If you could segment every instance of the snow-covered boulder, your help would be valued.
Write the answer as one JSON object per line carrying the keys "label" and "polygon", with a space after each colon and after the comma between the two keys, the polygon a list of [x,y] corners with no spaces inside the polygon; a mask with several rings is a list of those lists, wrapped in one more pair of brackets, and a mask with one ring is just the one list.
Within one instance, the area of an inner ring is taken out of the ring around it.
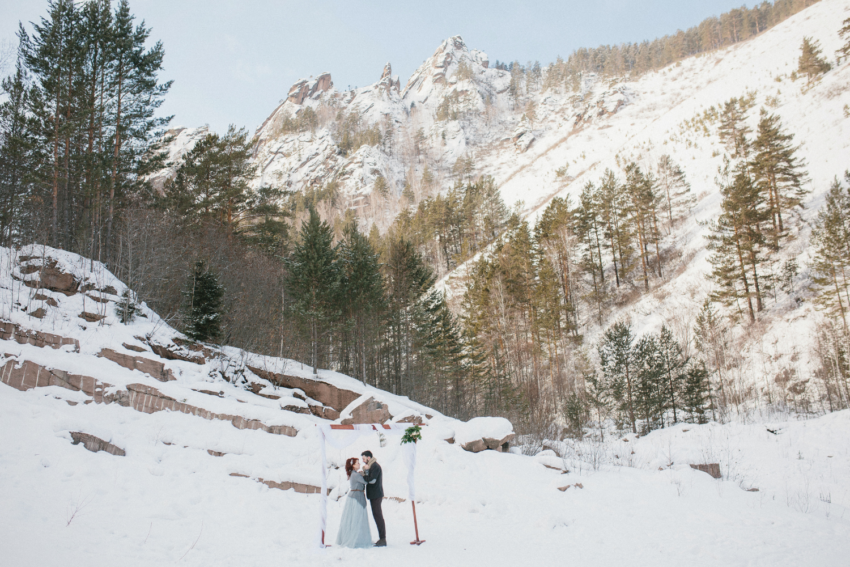
{"label": "snow-covered boulder", "polygon": [[354,401],[345,408],[340,417],[342,418],[341,423],[345,425],[358,424],[367,424],[384,423],[392,418],[386,404],[376,400],[373,396],[363,395]]}
{"label": "snow-covered boulder", "polygon": [[563,459],[558,456],[556,452],[550,449],[545,449],[537,454],[534,458],[536,462],[541,463],[544,467],[565,473],[569,472]]}
{"label": "snow-covered boulder", "polygon": [[455,429],[455,440],[464,450],[477,453],[489,449],[501,452],[507,451],[510,442],[515,436],[512,425],[508,419],[496,417],[479,417],[457,425]]}

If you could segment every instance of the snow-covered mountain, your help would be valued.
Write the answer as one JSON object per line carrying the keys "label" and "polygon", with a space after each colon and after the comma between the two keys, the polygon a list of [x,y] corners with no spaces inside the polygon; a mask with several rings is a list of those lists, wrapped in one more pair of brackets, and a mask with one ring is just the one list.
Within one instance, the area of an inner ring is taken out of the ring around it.
{"label": "snow-covered mountain", "polygon": [[[850,452],[845,441],[850,431],[848,410],[809,421],[738,424],[679,425],[641,438],[631,435],[606,442],[551,442],[535,456],[489,450],[473,453],[461,447],[486,436],[510,439],[510,423],[492,418],[463,423],[335,372],[320,371],[317,377],[297,362],[189,342],[143,304],[130,324],[119,323],[115,307],[127,288],[98,262],[48,247],[32,246],[19,250],[0,249],[0,535],[2,564],[18,567],[72,565],[326,565],[360,561],[375,565],[507,565],[574,562],[598,565],[843,565],[850,550]],[[384,468],[389,548],[377,550],[316,549],[321,455],[318,424],[360,422],[425,423],[416,466],[418,530],[424,546],[409,546],[415,532],[407,496],[407,470],[397,436],[368,434],[343,451],[328,447],[328,541],[334,540],[345,499],[344,459],[369,448]],[[711,465],[719,480],[690,465]]]}
{"label": "snow-covered mountain", "polygon": [[[335,89],[330,72],[296,82],[283,101],[257,130],[255,157],[259,170],[255,184],[279,184],[298,191],[336,181],[342,194],[354,200],[371,193],[376,177],[383,176],[397,197],[406,183],[414,183],[427,165],[440,181],[438,189],[446,190],[453,182],[451,169],[460,157],[473,157],[476,174],[493,175],[508,206],[522,201],[524,214],[531,215],[556,195],[574,194],[588,180],[595,180],[605,168],[618,169],[627,159],[651,160],[666,152],[681,165],[698,193],[717,194],[714,179],[723,151],[711,123],[704,130],[687,125],[708,109],[734,97],[754,94],[756,108],[762,105],[781,116],[784,124],[803,144],[812,175],[812,188],[819,188],[847,165],[839,163],[847,150],[842,109],[847,102],[847,63],[837,66],[811,90],[789,78],[796,66],[803,37],[814,37],[829,57],[840,45],[837,25],[850,8],[846,0],[824,0],[749,41],[689,59],[633,80],[584,77],[575,93],[563,84],[550,88],[522,83],[517,96],[511,96],[511,73],[491,67],[486,53],[468,47],[460,36],[449,38],[413,73],[402,90],[388,63],[376,83],[346,92]],[[361,128],[378,127],[384,138],[379,145],[365,145],[345,156],[336,132],[340,116],[354,115]],[[175,141],[174,158],[194,143],[193,129],[184,129]],[[295,133],[293,123],[309,109],[317,114],[316,125]],[[831,153],[827,157],[810,145],[809,136],[822,140]],[[567,176],[554,173],[566,165]]]}

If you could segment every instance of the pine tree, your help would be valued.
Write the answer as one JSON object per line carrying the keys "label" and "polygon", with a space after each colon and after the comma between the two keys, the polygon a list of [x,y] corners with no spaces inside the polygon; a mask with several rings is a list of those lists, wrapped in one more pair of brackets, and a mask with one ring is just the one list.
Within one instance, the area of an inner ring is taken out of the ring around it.
{"label": "pine tree", "polygon": [[195,263],[187,283],[187,287],[184,292],[186,317],[187,317],[186,335],[194,340],[204,342],[218,339],[221,334],[222,301],[225,291],[216,274],[209,269],[204,261],[200,260]]}
{"label": "pine tree", "polygon": [[292,215],[280,204],[287,193],[271,186],[263,186],[254,191],[250,192],[236,233],[251,247],[257,249],[270,256],[283,257],[287,255],[289,243],[289,225],[285,220]]}
{"label": "pine tree", "polygon": [[480,400],[479,407],[485,412],[495,413],[505,405],[502,385],[506,380],[502,355],[499,348],[498,327],[494,322],[493,313],[493,297],[491,288],[493,268],[487,258],[483,257],[472,263],[462,303],[461,322],[471,366],[470,370],[474,395]]}
{"label": "pine tree", "polygon": [[33,232],[37,221],[34,217],[33,205],[43,198],[38,177],[38,163],[41,159],[34,123],[27,113],[31,92],[27,85],[26,74],[19,61],[14,75],[2,80],[2,91],[8,96],[0,106],[0,242],[4,246],[22,243],[24,234]]}
{"label": "pine tree", "polygon": [[560,286],[560,294],[565,322],[565,330],[578,338],[578,327],[579,269],[580,261],[579,241],[576,235],[576,212],[570,207],[569,198],[565,199],[556,196],[544,211],[535,228],[535,238],[541,250],[556,270]]}
{"label": "pine tree", "polygon": [[204,136],[186,155],[173,180],[166,185],[161,205],[195,223],[206,220],[214,220],[233,230],[238,230],[238,225],[244,215],[251,215],[245,205],[252,199],[249,194],[248,183],[256,171],[256,166],[250,163],[251,151],[247,131],[243,129],[237,130],[232,124],[225,135],[221,137],[214,133]]}
{"label": "pine tree", "polygon": [[585,385],[587,401],[588,406],[596,411],[597,423],[600,435],[600,440],[604,442],[604,430],[603,421],[607,417],[609,409],[613,400],[612,396],[612,392],[604,377],[600,377],[594,372],[589,372],[582,377]]}
{"label": "pine tree", "polygon": [[219,204],[219,187],[218,182],[220,163],[219,154],[219,138],[217,134],[212,133],[201,138],[185,156],[172,181],[166,184],[162,206],[192,222],[197,222],[203,218],[214,218]]}
{"label": "pine tree", "polygon": [[50,223],[50,245],[61,246],[68,243],[67,230],[60,235],[60,199],[64,202],[70,202],[69,195],[71,188],[68,169],[62,166],[69,163],[71,150],[70,137],[73,124],[70,114],[73,108],[74,78],[81,65],[79,49],[84,43],[79,36],[79,13],[72,0],[58,0],[48,4],[49,16],[34,26],[34,33],[31,38],[21,25],[19,32],[21,56],[33,79],[33,102],[31,108],[38,125],[42,140],[50,156],[46,161],[44,175],[47,179],[51,190]]}
{"label": "pine tree", "polygon": [[806,180],[804,164],[796,154],[798,149],[792,145],[793,135],[784,132],[778,116],[770,114],[762,109],[756,138],[753,144],[754,153],[751,168],[755,184],[766,197],[772,224],[771,238],[774,249],[778,249],[782,238],[787,236],[783,213],[802,206],[802,199],[808,192],[803,186]]}
{"label": "pine tree", "polygon": [[839,59],[847,59],[850,55],[850,18],[848,18],[843,21],[842,27],[839,31],[839,36],[846,41],[845,43],[836,53]]}
{"label": "pine tree", "polygon": [[109,260],[115,248],[113,227],[123,208],[132,201],[148,197],[146,176],[161,166],[163,157],[157,141],[170,118],[156,115],[172,83],[159,81],[164,52],[161,44],[149,42],[150,30],[135,23],[126,0],[120,0],[113,10],[108,1],[98,0],[76,3],[69,0],[56,0],[48,3],[48,13],[28,34],[22,25],[19,32],[21,61],[32,86],[27,107],[36,127],[34,131],[45,157],[39,160],[37,171],[48,193],[44,209],[38,212],[47,228],[51,244]]}
{"label": "pine tree", "polygon": [[129,289],[126,289],[122,294],[120,300],[116,303],[115,312],[120,322],[126,325],[134,320],[137,307],[136,301],[137,301],[136,295]]}
{"label": "pine tree", "polygon": [[249,198],[249,182],[255,175],[257,167],[250,162],[253,150],[247,130],[243,128],[238,130],[231,124],[225,135],[221,138],[218,149],[220,158],[220,178],[219,201],[220,221],[232,229],[237,225],[246,209],[245,205]]}
{"label": "pine tree", "polygon": [[431,385],[437,391],[431,394],[430,398],[439,401],[439,409],[453,415],[462,415],[468,413],[464,407],[465,389],[464,347],[456,320],[446,304],[444,296],[441,292],[433,290],[421,302],[421,318],[418,322],[416,343],[420,343],[427,358],[426,364],[432,370]]}
{"label": "pine tree", "polygon": [[636,368],[634,346],[635,338],[629,323],[617,322],[606,330],[600,343],[598,349],[606,389],[610,389],[612,398],[616,402],[620,415],[625,417],[633,433],[637,433],[635,408]]}
{"label": "pine tree", "polygon": [[747,158],[749,153],[749,142],[746,136],[751,132],[746,123],[748,105],[746,100],[742,98],[732,98],[724,103],[723,107],[720,113],[720,124],[718,130],[718,134],[721,140],[732,153],[731,157],[736,158]]}
{"label": "pine tree", "polygon": [[643,419],[641,433],[645,434],[653,430],[663,427],[663,415],[665,403],[663,388],[665,378],[657,340],[654,335],[649,334],[641,337],[634,346],[633,350],[634,368],[634,399],[635,413]]}
{"label": "pine tree", "polygon": [[820,56],[822,52],[817,41],[815,41],[810,37],[804,37],[801,47],[801,54],[798,61],[798,73],[807,76],[809,85],[815,77],[830,70],[831,66],[825,59]]}
{"label": "pine tree", "polygon": [[681,344],[677,341],[669,327],[663,325],[657,339],[659,370],[662,375],[661,379],[662,403],[665,409],[672,410],[673,414],[673,422],[677,423],[679,419],[677,409],[680,405],[686,368],[689,362],[685,357]]}
{"label": "pine tree", "polygon": [[659,160],[657,167],[659,187],[663,197],[665,210],[668,222],[668,233],[674,222],[687,213],[693,202],[690,185],[687,181],[683,170],[674,162],[670,156],[665,154]]}
{"label": "pine tree", "polygon": [[617,288],[626,280],[633,268],[633,236],[629,222],[629,196],[611,170],[606,170],[603,176],[599,190],[596,205],[600,219],[605,228],[605,245],[611,254]]}
{"label": "pine tree", "polygon": [[343,229],[343,239],[338,246],[338,255],[340,267],[340,286],[339,295],[341,299],[340,309],[346,338],[341,349],[341,370],[366,382],[367,378],[367,368],[374,370],[372,363],[378,343],[377,332],[386,309],[384,287],[379,258],[366,237],[358,230],[356,219],[352,219]]}
{"label": "pine tree", "polygon": [[708,408],[710,396],[709,389],[709,375],[704,364],[693,364],[688,366],[687,371],[684,377],[684,385],[682,393],[682,402],[684,411],[688,414],[688,422],[702,424],[708,421],[706,414]]}
{"label": "pine tree", "polygon": [[729,180],[728,162],[723,170],[721,214],[717,221],[711,224],[708,249],[713,253],[708,259],[713,268],[710,277],[718,287],[713,293],[713,299],[740,309],[739,300],[746,300],[749,320],[754,323],[756,311],[761,312],[763,308],[759,270],[764,261],[767,250],[763,233],[764,223],[770,218],[769,210],[765,208],[763,195],[752,181],[745,163],[740,163]]}
{"label": "pine tree", "polygon": [[321,353],[321,343],[326,338],[337,318],[340,276],[340,269],[337,259],[337,249],[333,244],[333,231],[327,223],[321,220],[318,213],[310,206],[308,219],[303,223],[299,235],[299,240],[287,262],[286,287],[288,296],[292,299],[291,308],[294,314],[308,334],[310,349],[309,355],[314,374],[317,374]]}
{"label": "pine tree", "polygon": [[598,324],[602,325],[602,309],[607,295],[604,276],[602,253],[604,227],[599,212],[597,193],[592,183],[588,183],[583,189],[580,198],[580,202],[576,215],[576,230],[578,238],[582,246],[582,256],[581,263],[584,273],[590,275],[589,293],[585,296],[589,303],[595,306]]}
{"label": "pine tree", "polygon": [[848,323],[850,316],[850,255],[850,189],[845,189],[836,178],[827,193],[825,204],[818,214],[813,228],[811,241],[814,247],[814,256],[812,264],[812,280],[818,291],[815,297],[815,304],[821,309],[841,320],[845,333],[850,334]]}
{"label": "pine tree", "polygon": [[583,399],[575,392],[571,392],[564,404],[563,414],[567,425],[567,434],[571,437],[578,439],[583,438],[584,427],[587,421],[587,407]]}
{"label": "pine tree", "polygon": [[415,337],[415,328],[418,302],[435,281],[433,273],[425,264],[410,242],[397,234],[390,234],[383,265],[387,297],[387,345],[388,367],[386,375],[381,378],[377,386],[400,394],[405,378],[410,379],[414,364],[413,342]]}
{"label": "pine tree", "polygon": [[[695,347],[701,355],[703,363],[710,369],[709,376],[716,373],[720,386],[721,400],[724,408],[727,402],[724,387],[724,373],[728,366],[727,355],[730,341],[727,328],[714,308],[710,300],[706,299],[695,321],[694,330]],[[709,383],[708,390],[709,400],[714,411],[714,404]]]}
{"label": "pine tree", "polygon": [[656,267],[657,275],[661,277],[660,243],[660,235],[657,222],[659,201],[656,190],[654,178],[650,175],[645,175],[637,164],[633,162],[626,166],[627,177],[625,189],[629,196],[631,202],[630,213],[630,221],[634,228],[633,232],[637,236],[639,253],[643,275],[645,290],[649,291],[649,273],[651,269],[650,246],[654,246],[654,250],[656,257]]}

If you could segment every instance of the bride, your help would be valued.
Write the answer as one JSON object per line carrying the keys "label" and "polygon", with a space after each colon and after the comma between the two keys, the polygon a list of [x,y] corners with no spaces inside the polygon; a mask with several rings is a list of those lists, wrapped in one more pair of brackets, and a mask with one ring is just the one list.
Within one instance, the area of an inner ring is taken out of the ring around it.
{"label": "bride", "polygon": [[365,488],[366,483],[360,471],[359,458],[350,458],[346,460],[345,468],[350,484],[350,490],[346,498],[336,542],[338,546],[353,548],[373,548],[366,506]]}

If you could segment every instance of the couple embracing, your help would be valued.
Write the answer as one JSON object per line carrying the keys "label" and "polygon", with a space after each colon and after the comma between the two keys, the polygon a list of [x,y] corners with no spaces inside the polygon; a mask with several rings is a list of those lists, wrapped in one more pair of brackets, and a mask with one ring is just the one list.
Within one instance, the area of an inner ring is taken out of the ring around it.
{"label": "couple embracing", "polygon": [[[338,546],[354,548],[383,547],[387,546],[385,525],[381,507],[383,498],[382,477],[382,470],[370,451],[364,451],[361,455],[363,462],[362,470],[357,457],[347,459],[345,468],[350,484],[350,489],[346,498],[336,542]],[[379,537],[378,541],[372,544],[366,504],[368,498]]]}

